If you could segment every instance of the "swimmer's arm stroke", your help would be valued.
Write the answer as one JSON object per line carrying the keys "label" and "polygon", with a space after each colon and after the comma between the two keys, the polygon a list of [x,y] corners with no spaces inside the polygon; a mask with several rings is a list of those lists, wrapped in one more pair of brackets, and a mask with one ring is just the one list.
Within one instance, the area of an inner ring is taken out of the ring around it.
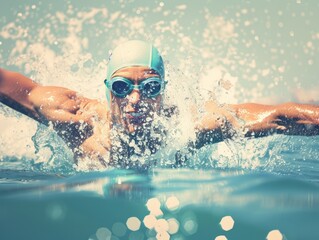
{"label": "swimmer's arm stroke", "polygon": [[315,135],[319,135],[319,106],[317,105],[293,103],[286,103],[275,105],[266,105],[253,103],[249,103],[228,105],[219,105],[214,102],[207,102],[202,110],[203,114],[196,116],[201,116],[196,119],[197,137],[197,147],[200,147],[208,143],[218,142],[226,139],[235,137],[239,135],[246,137],[262,137],[277,133],[277,134],[310,136]]}
{"label": "swimmer's arm stroke", "polygon": [[30,92],[34,89],[39,86],[39,85],[30,79],[18,73],[5,70],[0,67],[0,102],[10,107],[15,110],[28,116],[40,122],[41,122],[39,114],[35,110],[31,101],[29,100]]}
{"label": "swimmer's arm stroke", "polygon": [[24,76],[18,73],[5,70],[0,68],[0,102],[27,116],[36,120],[39,122],[48,126],[52,124],[54,128],[62,138],[75,147],[82,143],[87,138],[92,134],[89,127],[92,117],[79,110],[86,108],[84,107],[92,101],[92,100],[80,96],[74,91],[61,87],[43,86]]}

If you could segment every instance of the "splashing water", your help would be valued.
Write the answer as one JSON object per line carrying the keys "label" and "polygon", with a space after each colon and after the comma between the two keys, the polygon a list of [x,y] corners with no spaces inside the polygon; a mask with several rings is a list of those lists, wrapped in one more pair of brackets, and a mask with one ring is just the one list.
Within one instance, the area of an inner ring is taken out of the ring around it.
{"label": "splashing water", "polygon": [[[103,81],[105,77],[109,52],[120,43],[130,39],[148,40],[158,47],[164,58],[168,83],[164,101],[167,106],[176,105],[179,113],[168,120],[162,117],[156,118],[156,123],[167,129],[166,144],[154,155],[133,158],[138,162],[145,163],[157,160],[156,167],[147,172],[121,169],[107,170],[100,172],[83,172],[89,169],[88,165],[74,166],[73,155],[64,143],[51,128],[40,125],[0,104],[0,207],[1,237],[9,239],[137,239],[169,239],[173,240],[200,239],[318,239],[317,223],[319,214],[318,177],[318,137],[273,136],[259,139],[246,139],[239,131],[234,138],[218,144],[207,145],[198,150],[187,147],[189,142],[195,139],[194,124],[191,120],[191,106],[201,110],[205,101],[213,99],[220,105],[243,102],[278,103],[286,101],[318,102],[318,68],[316,62],[319,46],[318,1],[225,1],[205,0],[200,3],[194,2],[124,0],[67,2],[49,1],[43,0],[37,3],[27,0],[19,4],[15,1],[2,1],[0,12],[0,66],[26,75],[41,84],[66,87],[77,91],[84,96],[100,100],[105,98]],[[180,157],[185,168],[171,169],[176,161],[176,152]],[[131,143],[133,148],[140,147],[135,143]]]}
{"label": "splashing water", "polygon": [[[290,99],[316,101],[311,96],[316,94],[303,94],[303,91],[294,91],[304,85],[304,90],[318,73],[313,64],[314,58],[318,52],[319,29],[313,25],[315,14],[310,3],[284,3],[270,7],[255,3],[233,3],[228,6],[215,2],[212,6],[209,1],[201,6],[196,6],[192,3],[182,4],[158,2],[145,4],[135,1],[105,4],[102,3],[94,7],[69,3],[62,6],[44,1],[38,4],[29,5],[25,3],[15,8],[8,6],[8,13],[0,21],[0,62],[5,67],[11,68],[29,76],[40,84],[63,86],[77,91],[87,97],[99,99],[104,99],[104,91],[103,80],[105,76],[109,51],[120,43],[130,39],[145,39],[155,44],[163,54],[166,63],[168,84],[165,102],[169,105],[177,105],[180,114],[170,122],[162,122],[169,130],[168,142],[174,142],[174,146],[166,146],[160,154],[164,166],[174,162],[174,154],[177,150],[188,154],[186,147],[189,140],[194,139],[194,124],[191,120],[190,106],[194,104],[200,109],[203,102],[213,98],[221,104],[264,100],[268,103]],[[33,164],[43,169],[72,169],[72,156],[65,146],[55,134],[0,105],[0,126],[10,126],[1,134],[0,149],[1,159],[10,156],[31,159]],[[238,139],[212,146],[208,146],[190,156],[189,167],[207,166],[221,168],[267,169],[271,171],[285,161],[278,154],[289,142],[289,137],[284,141],[278,136],[260,140],[248,141],[239,136]],[[305,83],[300,83],[307,71],[309,80]],[[305,72],[294,70],[302,66],[306,68]],[[287,8],[292,10],[288,13],[283,10]],[[291,27],[290,20],[297,25]],[[279,145],[275,143],[281,141]]]}

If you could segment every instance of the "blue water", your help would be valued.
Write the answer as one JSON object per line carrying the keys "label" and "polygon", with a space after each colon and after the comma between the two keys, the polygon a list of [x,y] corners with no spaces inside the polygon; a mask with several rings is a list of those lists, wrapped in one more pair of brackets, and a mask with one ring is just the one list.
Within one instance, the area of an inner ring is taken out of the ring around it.
{"label": "blue water", "polygon": [[[100,172],[57,171],[53,169],[45,171],[37,168],[22,169],[18,159],[3,159],[1,163],[0,178],[0,239],[135,239],[173,239],[210,240],[224,235],[227,239],[265,239],[270,231],[279,230],[283,239],[319,239],[319,178],[318,157],[319,137],[283,137],[279,140],[286,139],[285,144],[273,153],[275,145],[279,144],[270,137],[267,151],[263,153],[263,163],[256,167],[246,168],[243,160],[238,166],[218,167],[197,164],[177,169],[154,167],[147,171],[129,170],[107,170]],[[160,228],[148,229],[143,222],[144,217],[151,213],[146,204],[151,199],[159,201],[161,214],[156,216],[157,219],[174,219],[179,227],[167,235],[158,235]],[[224,216],[231,216],[234,221],[234,226],[230,231],[223,230],[220,221]],[[132,231],[126,221],[131,217],[136,217],[142,222],[137,231]],[[178,200],[174,210],[166,205],[166,200],[172,197]],[[204,152],[199,152],[202,161],[213,162],[219,160],[205,159]],[[269,164],[270,157],[278,160]]]}
{"label": "blue water", "polygon": [[[158,199],[163,214],[155,217],[159,219],[175,219],[179,224],[178,232],[169,230],[170,239],[212,240],[221,236],[231,239],[265,239],[271,231],[278,230],[284,238],[290,240],[319,239],[319,137],[298,137],[274,136],[256,140],[229,142],[223,155],[216,144],[204,148],[181,169],[172,169],[165,166],[158,166],[142,172],[127,170],[107,170],[100,172],[81,172],[75,169],[70,158],[65,157],[67,150],[57,137],[39,127],[31,142],[30,137],[34,134],[33,125],[22,121],[14,122],[16,115],[5,109],[0,105],[0,127],[1,131],[0,154],[0,239],[30,239],[34,240],[61,239],[112,239],[133,240],[169,239],[165,227],[149,230],[143,223],[144,217],[150,214],[146,205],[149,199]],[[3,68],[20,72],[44,85],[61,86],[76,90],[85,96],[96,99],[106,99],[103,84],[108,52],[120,42],[131,39],[147,39],[154,43],[163,53],[170,77],[167,89],[173,104],[189,112],[187,100],[196,98],[194,79],[209,93],[198,96],[211,98],[210,90],[221,103],[258,102],[270,104],[290,101],[307,102],[318,101],[318,51],[319,47],[318,1],[211,1],[149,1],[143,0],[116,1],[69,1],[62,5],[59,1],[1,1],[0,13],[0,61]],[[226,216],[231,216],[235,224],[231,230],[225,232],[219,223]],[[137,217],[142,223],[138,231],[129,230],[126,222],[131,217]],[[171,197],[175,197],[180,201],[176,210],[168,210],[164,202]],[[36,152],[34,159],[20,149],[31,148],[32,143]],[[162,158],[161,163],[170,162],[170,159]]]}

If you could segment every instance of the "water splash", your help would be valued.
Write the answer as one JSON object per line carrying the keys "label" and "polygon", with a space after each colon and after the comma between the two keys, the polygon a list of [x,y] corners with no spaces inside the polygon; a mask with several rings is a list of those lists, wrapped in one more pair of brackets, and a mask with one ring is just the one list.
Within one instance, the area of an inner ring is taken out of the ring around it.
{"label": "water splash", "polygon": [[36,158],[30,161],[29,167],[34,171],[49,172],[56,172],[66,174],[74,173],[74,169],[73,154],[64,142],[58,136],[53,130],[52,128],[44,126],[39,124],[36,132],[32,138],[35,148],[35,152]]}
{"label": "water splash", "polygon": [[[8,10],[7,17],[1,18],[0,39],[0,61],[3,66],[12,68],[29,76],[40,84],[62,86],[76,90],[85,96],[104,100],[104,88],[103,83],[109,51],[120,43],[130,39],[146,39],[155,44],[161,51],[166,61],[169,84],[167,90],[166,103],[176,105],[180,111],[180,117],[167,124],[172,134],[167,138],[176,145],[162,152],[162,156],[169,164],[174,162],[173,151],[178,150],[188,152],[183,148],[188,141],[194,139],[194,125],[191,119],[189,107],[193,103],[199,108],[206,99],[217,99],[221,104],[245,101],[254,101],[271,103],[290,99],[316,101],[316,90],[311,79],[318,74],[314,67],[314,57],[318,51],[318,30],[313,24],[315,17],[311,3],[290,3],[280,4],[271,7],[253,3],[238,3],[225,6],[215,1],[213,5],[208,1],[200,7],[191,3],[181,4],[159,2],[146,4],[134,1],[118,3],[102,4],[97,7],[91,7],[69,3],[62,6],[46,2],[30,5],[25,3]],[[270,169],[277,164],[283,163],[281,159],[274,160],[281,147],[269,150],[271,139],[240,143],[240,139],[216,146],[208,147],[191,156],[193,166],[199,166],[204,161],[208,161],[210,166],[224,168],[237,166],[253,169],[263,166]],[[36,153],[47,157],[48,165],[57,163],[53,155],[59,152],[60,140],[48,134],[35,133],[35,124],[30,124],[22,117],[21,123],[33,127],[23,129],[23,133],[4,135],[4,140],[0,145],[0,156],[29,157],[39,163],[44,161],[34,156],[34,147],[30,140],[33,135],[38,148]],[[302,84],[301,79],[310,78],[312,91],[300,90]],[[10,142],[17,142],[18,138],[24,139],[29,145],[27,153],[23,152],[24,147]],[[0,108],[1,126],[8,126],[6,118],[7,110]],[[305,72],[292,70],[305,66]],[[288,14],[282,9],[292,9]],[[9,111],[10,116],[18,116]],[[290,21],[296,25],[291,26]]]}

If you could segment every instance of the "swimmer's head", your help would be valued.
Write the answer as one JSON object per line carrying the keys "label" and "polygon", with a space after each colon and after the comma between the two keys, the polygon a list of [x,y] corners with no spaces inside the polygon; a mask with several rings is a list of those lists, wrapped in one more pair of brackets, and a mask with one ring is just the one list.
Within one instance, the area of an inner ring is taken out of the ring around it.
{"label": "swimmer's head", "polygon": [[130,132],[134,132],[138,128],[143,128],[151,123],[161,107],[162,95],[165,85],[165,73],[163,60],[157,49],[149,43],[143,41],[133,40],[120,45],[112,52],[108,65],[107,73],[107,77],[105,81],[107,88],[106,95],[113,118],[114,122],[121,125]]}

